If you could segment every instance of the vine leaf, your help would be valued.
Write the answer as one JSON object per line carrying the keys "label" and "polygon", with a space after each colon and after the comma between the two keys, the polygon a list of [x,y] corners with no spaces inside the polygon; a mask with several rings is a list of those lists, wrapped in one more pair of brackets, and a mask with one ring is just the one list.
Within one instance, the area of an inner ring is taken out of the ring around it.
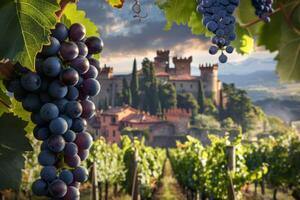
{"label": "vine leaf", "polygon": [[8,96],[7,95],[5,91],[6,91],[1,81],[0,82],[0,117],[3,112],[8,112],[10,107],[11,107],[12,103],[10,97]]}
{"label": "vine leaf", "polygon": [[52,0],[2,0],[0,7],[0,26],[2,29],[0,33],[0,59],[3,58],[9,59],[14,62],[20,62],[20,64],[27,67],[32,70],[34,70],[36,53],[40,51],[43,45],[49,43],[48,35],[50,34],[50,30],[56,23],[55,11],[59,10],[58,4]]}
{"label": "vine leaf", "polygon": [[126,0],[107,0],[107,1],[112,7],[117,8],[122,8],[124,4],[124,1]]}
{"label": "vine leaf", "polygon": [[25,160],[22,154],[26,151],[31,151],[32,148],[28,139],[25,135],[27,133],[23,130],[27,126],[27,122],[24,121],[10,113],[4,113],[0,118],[1,123],[0,124],[0,167],[1,165],[0,174],[1,179],[0,184],[0,190],[7,189],[11,189],[18,190],[21,182],[22,172],[21,170],[23,169]]}
{"label": "vine leaf", "polygon": [[210,33],[204,25],[203,27],[202,20],[202,16],[196,12],[193,12],[189,20],[188,25],[190,28],[193,34],[197,35],[201,35],[201,34],[206,36],[209,37],[213,35],[211,32]]}
{"label": "vine leaf", "polygon": [[237,53],[242,54],[248,54],[252,52],[254,48],[254,40],[250,35],[249,31],[248,30],[241,27],[240,26],[239,24],[236,24],[236,33],[237,37],[236,40],[233,41],[232,44],[236,49]]}
{"label": "vine leaf", "polygon": [[84,25],[86,29],[86,35],[89,36],[99,36],[98,28],[97,27],[90,19],[86,17],[86,13],[84,11],[80,10],[77,9],[77,5],[72,3],[69,3],[66,8],[65,8],[63,17],[62,18],[62,22],[69,26],[74,23],[80,23]]}

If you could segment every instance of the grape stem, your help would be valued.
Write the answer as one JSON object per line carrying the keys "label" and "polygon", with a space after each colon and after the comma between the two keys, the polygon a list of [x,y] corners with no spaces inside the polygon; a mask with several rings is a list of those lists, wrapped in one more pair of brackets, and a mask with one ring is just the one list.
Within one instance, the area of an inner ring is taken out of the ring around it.
{"label": "grape stem", "polygon": [[61,0],[60,5],[60,10],[59,10],[55,13],[58,19],[60,19],[62,16],[65,9],[69,2],[70,3],[74,3],[77,1],[75,0]]}
{"label": "grape stem", "polygon": [[[252,27],[251,26],[256,24],[257,23],[264,20],[260,19],[262,18],[258,18],[245,24],[241,24],[241,27],[246,28]],[[280,7],[276,9],[271,13],[267,14],[268,18],[269,17],[273,15],[282,10],[282,7]]]}

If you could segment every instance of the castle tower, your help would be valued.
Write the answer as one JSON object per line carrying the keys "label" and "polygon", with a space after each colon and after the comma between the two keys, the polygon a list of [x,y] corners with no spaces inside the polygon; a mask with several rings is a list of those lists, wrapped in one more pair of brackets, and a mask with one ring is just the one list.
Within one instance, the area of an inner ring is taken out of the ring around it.
{"label": "castle tower", "polygon": [[192,56],[191,56],[187,58],[183,58],[173,57],[173,62],[175,66],[176,75],[186,75],[190,76],[191,74],[191,68]]}
{"label": "castle tower", "polygon": [[113,67],[108,67],[105,65],[103,69],[102,69],[100,73],[99,78],[103,80],[104,79],[111,79],[113,75]]}
{"label": "castle tower", "polygon": [[212,64],[214,65],[208,64],[204,65],[200,65],[199,68],[201,72],[201,79],[203,84],[204,90],[206,97],[211,97],[216,105],[219,105],[220,103],[220,99],[221,83],[218,79],[218,64]]}
{"label": "castle tower", "polygon": [[167,70],[169,67],[169,57],[170,51],[168,50],[157,50],[156,54],[157,54],[155,58],[154,59],[154,63],[155,71],[158,72],[163,72],[167,71]]}

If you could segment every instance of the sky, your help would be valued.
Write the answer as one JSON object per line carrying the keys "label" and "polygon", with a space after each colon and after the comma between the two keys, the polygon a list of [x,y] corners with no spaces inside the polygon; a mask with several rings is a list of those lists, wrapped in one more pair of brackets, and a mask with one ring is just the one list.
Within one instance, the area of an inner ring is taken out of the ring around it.
{"label": "sky", "polygon": [[[114,73],[127,73],[131,71],[132,67],[133,59],[136,58],[138,63],[138,68],[144,57],[148,57],[151,61],[155,56],[156,50],[169,49],[171,56],[186,57],[193,56],[192,69],[192,73],[197,76],[200,73],[198,69],[199,64],[210,63],[217,63],[219,56],[213,56],[208,53],[210,42],[207,38],[193,35],[188,27],[174,25],[171,30],[165,32],[164,28],[166,23],[163,14],[160,9],[156,7],[153,0],[141,0],[142,9],[143,13],[147,13],[148,17],[142,20],[141,22],[134,18],[131,8],[134,1],[130,0],[125,1],[125,6],[121,9],[113,9],[103,0],[88,0],[79,2],[79,9],[85,10],[88,16],[98,27],[105,46],[102,54],[101,61],[102,65],[105,64],[114,68]],[[235,53],[229,56],[228,63],[224,64],[219,64],[219,70],[220,74],[246,74],[258,71],[274,71],[276,64],[273,59],[275,55],[261,49],[257,49],[256,51],[247,56],[242,56]]]}

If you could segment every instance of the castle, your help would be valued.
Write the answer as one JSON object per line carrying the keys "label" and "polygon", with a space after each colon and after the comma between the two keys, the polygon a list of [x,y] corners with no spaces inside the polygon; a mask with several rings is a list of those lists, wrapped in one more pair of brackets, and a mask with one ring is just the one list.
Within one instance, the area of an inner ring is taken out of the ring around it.
{"label": "castle", "polygon": [[[191,75],[191,64],[193,59],[192,56],[185,58],[173,57],[172,60],[175,67],[170,67],[170,50],[159,50],[156,52],[156,56],[152,62],[155,70],[155,74],[158,79],[163,82],[168,82],[173,83],[178,93],[182,93],[187,92],[192,93],[197,99],[199,90],[199,82],[201,79],[203,86],[204,92],[206,97],[211,97],[211,98],[216,106],[220,106],[222,102],[222,84],[218,77],[218,64],[200,64],[199,67],[201,74],[202,75],[196,76]],[[94,100],[95,104],[100,106],[100,102],[108,101],[108,104],[113,107],[115,106],[115,99],[117,98],[117,94],[121,93],[123,85],[122,84],[122,80],[125,78],[129,82],[131,78],[131,74],[125,75],[113,75],[113,67],[104,67],[98,77],[101,85],[101,93]]]}

